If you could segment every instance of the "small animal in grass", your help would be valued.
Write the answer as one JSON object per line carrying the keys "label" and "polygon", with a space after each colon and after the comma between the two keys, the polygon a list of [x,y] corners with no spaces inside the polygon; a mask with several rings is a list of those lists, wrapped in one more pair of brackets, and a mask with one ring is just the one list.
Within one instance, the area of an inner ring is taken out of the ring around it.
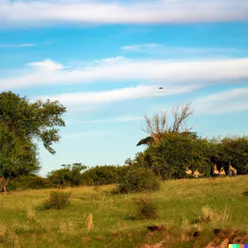
{"label": "small animal in grass", "polygon": [[196,169],[193,174],[193,177],[196,178],[202,177],[204,174],[201,173],[197,170],[199,169]]}
{"label": "small animal in grass", "polygon": [[218,176],[219,174],[219,170],[218,172],[217,165],[215,163],[213,169],[213,174],[214,176]]}
{"label": "small animal in grass", "polygon": [[237,176],[237,169],[236,169],[233,167],[232,166],[230,162],[229,161],[229,166],[228,173],[229,171],[229,176]]}
{"label": "small animal in grass", "polygon": [[189,169],[187,165],[185,168],[186,175],[187,174],[189,176],[193,175],[192,174],[192,170]]}
{"label": "small animal in grass", "polygon": [[94,226],[93,221],[93,216],[91,212],[88,216],[87,221],[88,222],[87,226],[88,232],[92,229],[93,229]]}
{"label": "small animal in grass", "polygon": [[221,167],[219,174],[221,176],[226,176],[226,173],[223,167]]}

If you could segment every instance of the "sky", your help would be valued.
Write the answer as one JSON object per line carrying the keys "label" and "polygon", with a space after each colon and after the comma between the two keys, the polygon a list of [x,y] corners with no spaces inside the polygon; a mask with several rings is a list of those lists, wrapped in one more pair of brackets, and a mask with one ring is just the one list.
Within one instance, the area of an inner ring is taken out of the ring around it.
{"label": "sky", "polygon": [[194,130],[204,137],[239,135],[248,135],[247,123],[248,119],[248,0],[138,0],[100,1],[86,0],[0,0],[0,92],[10,90],[33,101],[40,99],[58,100],[67,108],[67,112],[63,117],[66,122],[66,127],[60,129],[61,141],[53,146],[57,153],[53,156],[39,144],[40,159],[42,168],[39,174],[46,175],[50,170],[59,169],[61,164],[80,162],[88,166],[103,165],[123,165],[126,158],[134,158],[135,154],[145,148],[136,146],[139,140],[148,135],[140,129],[144,123],[144,115],[152,116],[158,111],[167,111],[170,118],[170,109],[174,106],[191,102],[195,113],[189,118],[189,123],[194,125]]}

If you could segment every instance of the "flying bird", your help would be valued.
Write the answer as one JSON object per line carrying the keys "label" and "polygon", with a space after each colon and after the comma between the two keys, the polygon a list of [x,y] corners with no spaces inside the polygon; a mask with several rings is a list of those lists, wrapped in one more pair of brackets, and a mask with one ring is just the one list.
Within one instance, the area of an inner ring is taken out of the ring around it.
{"label": "flying bird", "polygon": [[159,87],[159,89],[163,89],[163,87]]}

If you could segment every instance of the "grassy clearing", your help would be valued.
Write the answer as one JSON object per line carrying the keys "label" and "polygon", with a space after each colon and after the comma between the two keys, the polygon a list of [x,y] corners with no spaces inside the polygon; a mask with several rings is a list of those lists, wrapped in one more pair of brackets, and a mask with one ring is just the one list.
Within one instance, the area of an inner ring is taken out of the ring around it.
{"label": "grassy clearing", "polygon": [[[164,240],[164,247],[204,247],[215,238],[218,243],[224,239],[223,232],[230,233],[235,232],[242,236],[248,242],[248,219],[248,176],[240,176],[233,178],[178,180],[164,182],[159,192],[148,194],[140,194],[114,195],[108,194],[115,186],[68,188],[64,191],[73,193],[70,204],[65,210],[38,210],[40,205],[49,197],[51,190],[37,190],[16,192],[6,195],[0,195],[0,247],[8,248],[12,247],[39,248],[48,247],[52,248],[75,247],[102,247],[138,247],[143,243],[154,244]],[[146,219],[134,218],[137,210],[134,202],[143,197],[148,197],[157,204],[158,218],[154,219]],[[146,226],[157,226],[162,225],[167,227],[162,230],[151,232]],[[89,229],[89,218],[92,221]],[[92,213],[92,218],[88,217]]]}

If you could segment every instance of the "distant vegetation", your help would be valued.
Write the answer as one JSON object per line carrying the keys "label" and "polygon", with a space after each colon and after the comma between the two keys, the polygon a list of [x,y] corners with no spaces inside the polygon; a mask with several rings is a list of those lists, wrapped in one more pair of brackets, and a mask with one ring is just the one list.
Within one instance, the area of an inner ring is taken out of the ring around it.
{"label": "distant vegetation", "polygon": [[[82,185],[95,185],[120,184],[118,191],[126,193],[156,188],[160,180],[177,179],[188,177],[209,177],[219,175],[244,174],[248,174],[248,137],[227,137],[219,139],[210,139],[203,137],[192,131],[192,127],[187,124],[188,118],[194,113],[190,103],[183,106],[175,106],[171,112],[173,117],[172,124],[168,123],[167,112],[157,113],[150,118],[145,116],[143,130],[150,135],[138,142],[138,146],[145,145],[146,149],[142,152],[137,153],[134,159],[128,158],[123,166],[97,166],[89,168],[81,163],[76,163],[60,166],[63,168],[51,171],[45,179],[35,174],[40,169],[38,153],[34,139],[40,139],[49,153],[55,153],[51,145],[60,139],[58,127],[66,126],[62,118],[67,109],[58,102],[44,101],[29,102],[26,97],[22,98],[11,92],[2,92],[0,98],[0,191],[14,190],[29,189],[56,188],[72,187]],[[148,182],[143,182],[144,172]],[[155,173],[152,180],[151,173]]]}

